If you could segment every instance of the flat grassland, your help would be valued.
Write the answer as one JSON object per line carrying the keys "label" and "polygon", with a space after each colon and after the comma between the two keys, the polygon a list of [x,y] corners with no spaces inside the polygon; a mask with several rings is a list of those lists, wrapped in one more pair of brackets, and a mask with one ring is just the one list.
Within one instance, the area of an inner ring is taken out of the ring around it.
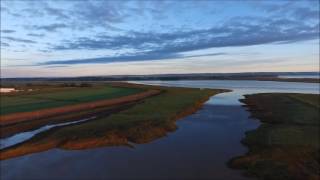
{"label": "flat grassland", "polygon": [[28,112],[36,110],[44,109],[82,103],[95,101],[103,99],[107,99],[116,98],[133,94],[144,91],[142,89],[134,88],[130,88],[114,87],[107,85],[99,85],[101,86],[87,87],[41,87],[37,86],[35,87],[31,87],[32,91],[20,92],[10,94],[6,95],[1,93],[0,106],[0,115],[5,115],[13,113],[22,112]]}
{"label": "flat grassland", "polygon": [[233,168],[245,169],[248,176],[255,176],[264,179],[319,179],[320,167],[320,114],[320,96],[315,94],[302,94],[280,93],[267,93],[263,94],[246,95],[242,102],[245,103],[254,118],[257,118],[263,122],[258,129],[252,131],[248,131],[243,142],[249,148],[249,152],[245,155],[232,159],[229,164]]}
{"label": "flat grassland", "polygon": [[44,151],[53,148],[76,149],[84,149],[104,146],[129,145],[129,142],[140,143],[145,143],[166,135],[167,133],[176,129],[175,121],[198,110],[212,95],[224,92],[227,90],[197,89],[199,88],[174,88],[154,86],[139,85],[120,83],[116,87],[136,88],[161,91],[163,93],[143,99],[124,110],[106,115],[97,115],[96,119],[70,126],[54,128],[46,132],[38,134],[31,139],[27,141],[5,149],[0,151],[0,159],[6,159],[32,153]]}

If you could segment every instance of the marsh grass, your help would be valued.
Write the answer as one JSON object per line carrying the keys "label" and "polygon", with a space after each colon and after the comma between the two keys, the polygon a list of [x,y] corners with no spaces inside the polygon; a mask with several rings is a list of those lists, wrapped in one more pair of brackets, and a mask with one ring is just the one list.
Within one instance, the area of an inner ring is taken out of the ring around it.
{"label": "marsh grass", "polygon": [[264,122],[256,130],[248,131],[242,142],[249,148],[249,152],[245,155],[238,157],[232,159],[229,163],[231,167],[236,168],[245,169],[245,173],[250,176],[255,176],[264,179],[319,179],[320,167],[320,122],[319,95],[315,94],[295,94],[273,93],[260,94],[248,95],[242,102],[246,103],[253,117],[258,119]]}

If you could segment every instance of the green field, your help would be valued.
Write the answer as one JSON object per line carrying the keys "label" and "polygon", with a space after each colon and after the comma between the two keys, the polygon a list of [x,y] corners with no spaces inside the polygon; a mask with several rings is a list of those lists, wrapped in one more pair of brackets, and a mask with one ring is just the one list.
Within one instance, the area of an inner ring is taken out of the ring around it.
{"label": "green field", "polygon": [[53,88],[42,88],[29,93],[19,92],[13,95],[1,95],[0,111],[0,115],[2,115],[19,112],[26,112],[43,109],[75,104],[80,103],[89,102],[99,100],[110,99],[133,94],[144,91],[142,90],[144,89],[132,88],[113,87],[107,85],[103,86],[83,87],[75,87]]}
{"label": "green field", "polygon": [[295,94],[273,93],[247,95],[243,102],[247,104],[252,116],[264,122],[255,130],[246,132],[246,136],[242,141],[249,149],[249,153],[243,156],[235,158],[230,162],[231,167],[238,168],[246,170],[246,174],[264,179],[318,179],[320,171],[320,126],[320,100],[320,96],[315,94]]}

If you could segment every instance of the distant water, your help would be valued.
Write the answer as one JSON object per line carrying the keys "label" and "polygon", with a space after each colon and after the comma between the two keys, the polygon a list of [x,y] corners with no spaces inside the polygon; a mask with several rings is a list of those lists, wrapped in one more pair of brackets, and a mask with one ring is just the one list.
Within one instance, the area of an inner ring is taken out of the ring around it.
{"label": "distant water", "polygon": [[319,79],[320,78],[320,74],[318,75],[289,75],[277,76],[280,78],[296,78],[303,79],[301,78],[315,79]]}
{"label": "distant water", "polygon": [[310,83],[288,82],[265,81],[243,80],[204,80],[200,81],[195,81],[134,81],[135,83],[139,83],[155,85],[168,86],[184,87],[207,88],[212,88],[229,89],[234,91],[229,93],[228,92],[228,96],[232,96],[232,97],[225,99],[226,98],[220,99],[221,95],[217,95],[213,98],[207,103],[212,103],[212,102],[220,104],[231,105],[240,105],[239,99],[244,98],[243,95],[248,94],[261,93],[265,93],[280,92],[284,93],[288,92],[293,93],[303,93],[320,94],[320,88],[319,84],[315,83]]}
{"label": "distant water", "polygon": [[[246,94],[269,92],[319,93],[319,85],[311,83],[277,82],[265,81],[239,81],[213,80],[211,81],[156,81],[138,82],[142,83],[168,86],[233,89],[233,92],[224,93],[214,96],[196,113],[186,117],[177,122],[178,130],[165,137],[158,139],[147,144],[134,144],[135,148],[121,147],[105,147],[86,150],[68,151],[59,149],[55,149],[44,152],[38,153],[1,161],[0,165],[1,175],[1,180],[30,178],[31,179],[73,179],[77,178],[88,179],[121,179],[125,178],[146,179],[172,179],[176,178],[185,179],[189,178],[196,179],[206,178],[211,179],[248,179],[241,175],[241,171],[229,169],[225,163],[231,158],[246,153],[247,148],[240,143],[241,139],[244,138],[245,132],[258,127],[259,121],[250,118],[250,113],[243,107],[239,101]],[[157,113],[156,108],[154,113]]]}

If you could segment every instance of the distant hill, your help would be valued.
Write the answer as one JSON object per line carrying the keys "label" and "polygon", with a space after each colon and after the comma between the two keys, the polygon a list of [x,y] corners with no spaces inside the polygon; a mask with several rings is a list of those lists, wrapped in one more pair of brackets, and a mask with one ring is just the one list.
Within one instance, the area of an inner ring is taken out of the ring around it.
{"label": "distant hill", "polygon": [[[94,76],[72,77],[54,77],[32,78],[2,78],[1,80],[2,82],[11,81],[139,81],[144,80],[142,81],[155,80],[167,80],[165,81],[174,80],[267,80],[288,81],[302,81],[297,78],[290,78],[291,80],[287,78],[279,78],[279,76],[300,76],[305,75],[310,76],[308,75],[314,76],[318,78],[313,78],[313,82],[319,81],[319,75],[320,76],[319,72],[249,72],[247,73],[203,73],[181,74],[165,74],[143,75],[123,75],[101,76]],[[305,78],[301,78],[305,81],[309,81]]]}

